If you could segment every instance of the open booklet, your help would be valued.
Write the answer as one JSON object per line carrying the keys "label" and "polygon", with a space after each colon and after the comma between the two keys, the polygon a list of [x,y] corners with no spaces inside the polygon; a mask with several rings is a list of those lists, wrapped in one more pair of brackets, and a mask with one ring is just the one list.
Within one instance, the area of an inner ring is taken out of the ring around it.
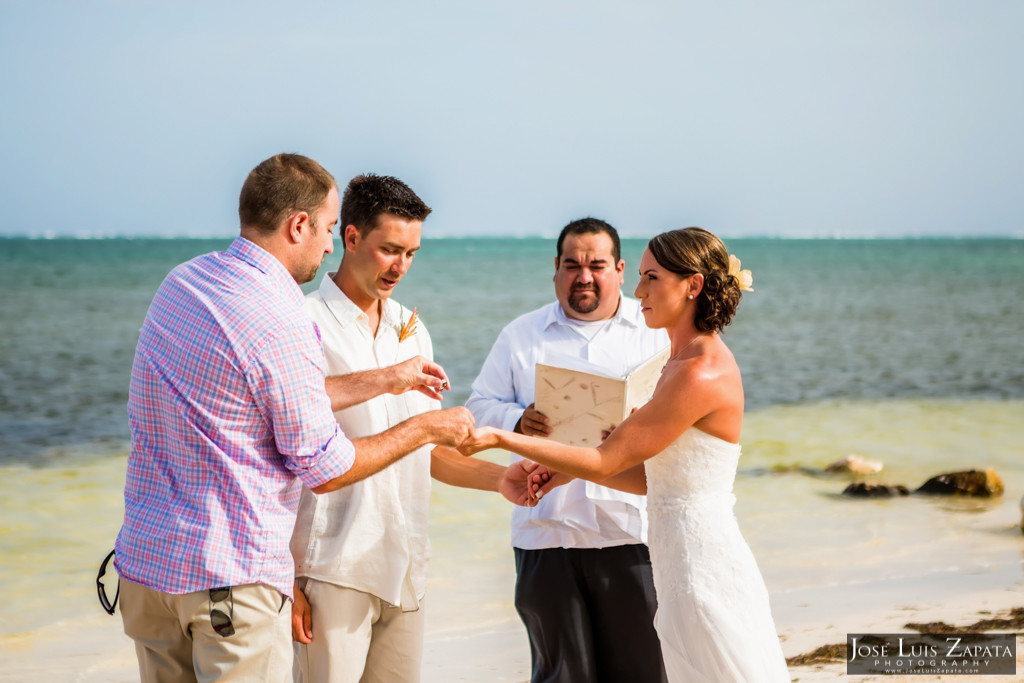
{"label": "open booklet", "polygon": [[536,370],[535,408],[549,418],[552,431],[548,438],[573,446],[596,446],[601,443],[602,431],[611,430],[625,419],[633,409],[649,400],[670,354],[670,348],[666,348],[628,371],[624,376],[616,377],[581,369],[583,363],[576,361],[573,368],[537,363]]}

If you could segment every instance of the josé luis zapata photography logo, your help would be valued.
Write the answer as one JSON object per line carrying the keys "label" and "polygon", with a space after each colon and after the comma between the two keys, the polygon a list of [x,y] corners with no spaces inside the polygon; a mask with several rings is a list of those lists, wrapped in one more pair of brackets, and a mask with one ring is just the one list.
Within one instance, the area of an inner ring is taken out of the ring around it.
{"label": "jos\u00e9 luis zapata photography logo", "polygon": [[1016,634],[847,634],[847,675],[877,674],[970,675],[1014,675],[1016,671]]}

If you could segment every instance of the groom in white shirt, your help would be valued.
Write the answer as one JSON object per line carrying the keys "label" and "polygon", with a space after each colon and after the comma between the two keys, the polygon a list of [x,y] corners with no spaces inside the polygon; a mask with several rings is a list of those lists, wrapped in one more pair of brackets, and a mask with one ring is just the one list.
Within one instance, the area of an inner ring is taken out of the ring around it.
{"label": "groom in white shirt", "polygon": [[[428,445],[385,469],[353,485],[319,496],[303,489],[291,545],[297,576],[292,618],[296,678],[305,683],[328,681],[343,683],[398,683],[419,681],[423,640],[425,588],[429,554],[428,523],[431,476],[452,485],[502,492],[509,500],[526,500],[526,473],[519,467],[504,467]],[[433,362],[430,336],[424,324],[413,319],[413,310],[390,298],[420,247],[422,222],[432,210],[402,181],[388,176],[360,175],[350,181],[340,204],[344,254],[338,272],[328,274],[304,303],[321,334],[330,381],[344,382],[349,408],[334,406],[336,419],[350,438],[379,433],[413,415],[439,408],[440,391],[447,379],[442,368]]]}
{"label": "groom in white shirt", "polygon": [[[653,623],[656,603],[650,559],[646,544],[647,522],[644,497],[614,490],[579,479],[551,491],[534,507],[515,507],[512,516],[512,535],[517,571],[515,605],[528,631],[533,661],[532,683],[578,683],[604,681],[658,682],[666,680],[660,645]],[[621,295],[624,266],[617,230],[602,220],[587,217],[568,224],[558,237],[554,280],[557,301],[515,319],[501,331],[475,381],[467,405],[479,426],[491,426],[542,437],[548,435],[547,418],[534,409],[535,367],[538,362],[560,365],[557,358],[571,356],[604,368],[610,375],[620,375],[669,345],[666,332],[646,327],[638,302]]]}

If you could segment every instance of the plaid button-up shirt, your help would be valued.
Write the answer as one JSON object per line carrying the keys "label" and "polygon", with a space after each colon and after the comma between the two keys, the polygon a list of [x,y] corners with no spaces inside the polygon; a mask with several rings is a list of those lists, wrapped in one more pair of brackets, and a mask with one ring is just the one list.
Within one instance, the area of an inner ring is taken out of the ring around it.
{"label": "plaid button-up shirt", "polygon": [[241,236],[224,252],[206,254],[174,268],[159,288],[141,330],[132,372],[128,406],[132,437],[125,489],[125,517],[116,545],[116,567],[122,577],[162,592],[181,594],[218,586],[265,583],[291,597],[294,571],[289,545],[302,483],[312,488],[346,472],[354,462],[354,447],[337,426],[324,388],[325,362],[318,331],[302,307],[302,292],[280,261]]}

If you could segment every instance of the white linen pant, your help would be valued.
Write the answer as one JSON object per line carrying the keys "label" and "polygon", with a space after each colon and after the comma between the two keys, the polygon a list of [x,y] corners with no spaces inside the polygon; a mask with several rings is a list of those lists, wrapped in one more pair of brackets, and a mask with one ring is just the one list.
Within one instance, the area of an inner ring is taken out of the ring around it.
{"label": "white linen pant", "polygon": [[420,681],[424,631],[424,612],[422,599],[418,611],[403,611],[367,593],[308,578],[299,578],[298,584],[310,603],[312,614],[312,644],[295,643],[295,683],[416,683]]}
{"label": "white linen pant", "polygon": [[207,590],[178,595],[160,592],[121,578],[120,583],[120,605],[125,633],[134,640],[142,683],[226,683],[238,681],[286,682],[292,667],[292,652],[290,646],[290,609],[284,609],[291,601],[274,588],[261,583],[232,587],[230,599],[216,604],[216,609],[230,614],[235,633],[224,638],[214,631],[211,621],[212,604]]}

